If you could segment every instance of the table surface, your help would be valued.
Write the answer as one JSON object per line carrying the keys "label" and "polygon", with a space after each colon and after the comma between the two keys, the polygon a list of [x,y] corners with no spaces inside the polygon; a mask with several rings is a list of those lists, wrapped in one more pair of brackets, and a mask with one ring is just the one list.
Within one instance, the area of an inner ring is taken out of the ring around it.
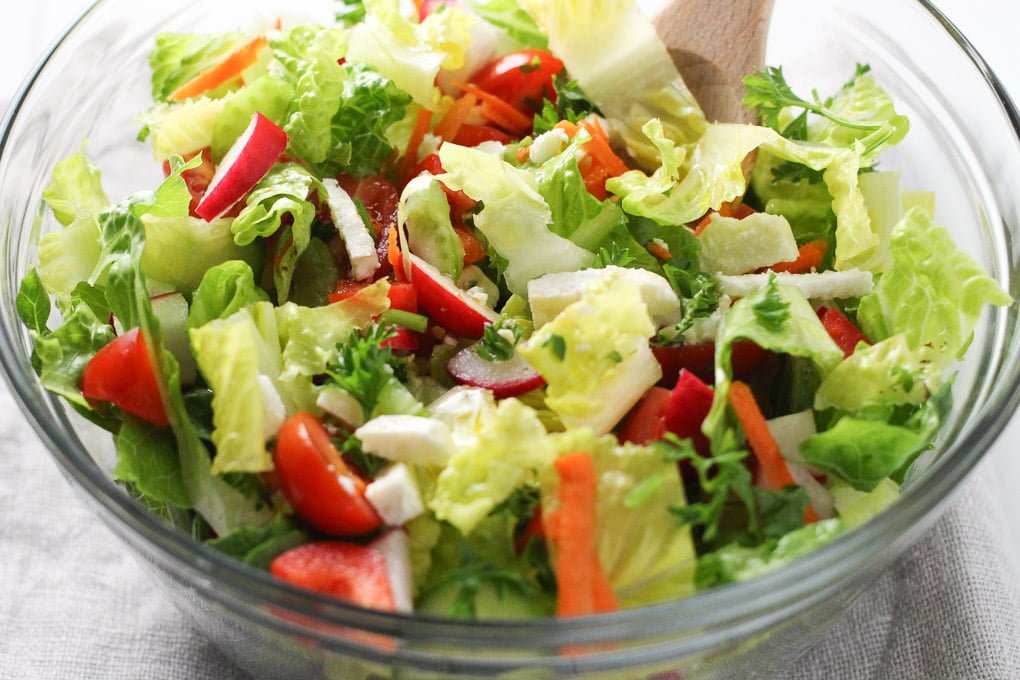
{"label": "table surface", "polygon": [[[0,24],[0,60],[5,66],[0,72],[0,109],[5,108],[24,76],[53,40],[88,5],[91,0],[36,0],[31,3],[13,3],[5,9],[5,21]],[[1020,20],[1020,4],[1013,0],[936,0],[936,4],[955,22],[977,47],[1016,98],[1020,99],[1020,61],[1017,57],[1015,27]],[[990,469],[1005,517],[1012,518],[1020,517],[1020,495],[1014,491],[1020,486],[1020,417],[1015,417],[982,465]],[[1016,564],[1020,564],[1020,522],[1011,522],[1012,555]]]}

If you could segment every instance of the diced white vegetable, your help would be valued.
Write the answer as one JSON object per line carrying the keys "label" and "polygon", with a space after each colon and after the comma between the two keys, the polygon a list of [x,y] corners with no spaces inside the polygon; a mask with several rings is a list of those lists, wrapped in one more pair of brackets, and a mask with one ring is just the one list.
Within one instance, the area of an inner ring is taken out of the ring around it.
{"label": "diced white vegetable", "polygon": [[680,308],[679,299],[666,279],[652,272],[641,269],[630,269],[614,266],[609,266],[602,269],[594,269],[548,274],[530,281],[528,285],[528,295],[535,327],[539,328],[549,322],[567,307],[580,299],[589,286],[603,276],[613,275],[638,285],[643,300],[654,323],[660,327],[675,321]]}
{"label": "diced white vegetable", "polygon": [[396,611],[406,613],[413,612],[412,577],[412,570],[410,554],[410,538],[404,529],[393,529],[371,543],[369,547],[378,551],[384,556],[390,581]]}
{"label": "diced white vegetable", "polygon": [[569,138],[564,130],[558,128],[554,128],[536,137],[529,149],[530,160],[535,163],[541,164],[552,158],[560,153],[565,145],[569,142]]}
{"label": "diced white vegetable", "polygon": [[811,507],[820,518],[825,519],[832,517],[834,506],[834,498],[829,490],[815,478],[807,467],[794,463],[787,462],[787,466],[796,484],[804,489]]}
{"label": "diced white vegetable", "polygon": [[380,267],[375,242],[353,200],[334,178],[323,179],[323,185],[326,190],[328,207],[333,220],[344,243],[352,266],[354,278],[359,281],[370,279]]}
{"label": "diced white vegetable", "polygon": [[[873,290],[873,278],[870,272],[854,269],[850,269],[841,272],[831,271],[801,274],[779,273],[775,275],[779,284],[797,287],[807,299],[841,299],[865,296]],[[769,274],[748,274],[739,276],[719,276],[721,293],[734,297],[744,297],[767,285]]]}
{"label": "diced white vegetable", "polygon": [[361,442],[365,451],[393,461],[420,464],[445,464],[449,458],[453,447],[453,440],[449,429],[446,424],[434,418],[406,415],[386,415],[374,418],[357,429],[355,434]]}
{"label": "diced white vegetable", "polygon": [[711,273],[734,275],[752,271],[781,262],[794,261],[798,256],[798,248],[789,223],[785,216],[757,213],[740,220],[717,215],[713,215],[709,224],[698,238],[701,247],[700,262],[702,270]]}
{"label": "diced white vegetable", "polygon": [[447,425],[452,434],[454,445],[458,448],[468,447],[473,443],[481,413],[495,404],[491,391],[482,388],[462,386],[456,386],[427,406],[431,415]]}
{"label": "diced white vegetable", "polygon": [[320,391],[316,400],[316,405],[325,412],[352,426],[357,427],[363,424],[364,420],[363,408],[356,398],[347,391],[337,387],[327,387]]}
{"label": "diced white vegetable", "polygon": [[796,463],[802,463],[802,457],[799,451],[799,446],[803,441],[817,432],[814,419],[813,411],[809,409],[800,412],[768,420],[766,424],[781,453],[786,460]]}
{"label": "diced white vegetable", "polygon": [[424,513],[424,505],[414,477],[406,464],[398,463],[389,467],[365,488],[365,497],[387,525],[397,527],[402,525]]}
{"label": "diced white vegetable", "polygon": [[268,441],[275,436],[286,419],[286,408],[278,392],[271,379],[267,376],[259,374],[257,380],[262,399],[263,419],[263,438]]}
{"label": "diced white vegetable", "polygon": [[428,156],[436,152],[443,141],[441,137],[434,135],[430,133],[426,133],[419,148],[417,157],[419,163],[425,159]]}

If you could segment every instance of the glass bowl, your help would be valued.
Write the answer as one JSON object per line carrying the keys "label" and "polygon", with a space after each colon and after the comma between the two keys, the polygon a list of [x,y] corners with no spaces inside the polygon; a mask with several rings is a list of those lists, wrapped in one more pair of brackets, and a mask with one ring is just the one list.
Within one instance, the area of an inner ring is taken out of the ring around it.
{"label": "glass bowl", "polygon": [[[37,236],[58,226],[40,210],[40,196],[55,163],[89,139],[89,153],[103,171],[109,194],[116,199],[154,184],[162,176],[145,145],[134,142],[136,114],[149,104],[146,55],[156,31],[225,30],[259,17],[304,16],[329,20],[329,0],[101,0],[70,29],[34,71],[7,115],[0,143],[0,363],[21,407],[67,477],[192,621],[241,667],[259,677],[402,678],[506,677],[705,678],[744,677],[778,671],[815,642],[840,612],[931,524],[1010,419],[1020,398],[1020,342],[1016,307],[986,312],[955,385],[955,407],[935,450],[907,483],[900,502],[859,530],[776,572],[671,603],[595,617],[478,623],[367,611],[290,587],[192,541],[137,504],[109,478],[113,443],[42,390],[30,366],[28,337],[16,317],[15,296],[20,279],[34,261]],[[835,89],[853,71],[854,61],[868,62],[914,124],[906,142],[883,157],[882,168],[900,170],[906,187],[937,192],[939,221],[1015,297],[1020,295],[1016,238],[1020,224],[1020,117],[996,78],[962,35],[926,0],[784,0],[776,7],[768,53],[768,63],[783,64],[795,88]]]}

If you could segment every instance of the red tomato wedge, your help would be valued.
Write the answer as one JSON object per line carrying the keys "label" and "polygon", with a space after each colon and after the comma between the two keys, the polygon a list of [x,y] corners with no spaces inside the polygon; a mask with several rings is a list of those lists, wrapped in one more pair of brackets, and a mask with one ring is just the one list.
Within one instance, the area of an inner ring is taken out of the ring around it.
{"label": "red tomato wedge", "polygon": [[460,128],[456,135],[452,141],[456,144],[470,147],[474,147],[484,142],[494,141],[504,144],[509,144],[515,140],[512,136],[494,127],[483,125],[472,125],[464,124]]}
{"label": "red tomato wedge", "polygon": [[481,89],[499,98],[521,112],[534,113],[540,111],[544,98],[555,102],[556,94],[552,79],[564,69],[564,63],[546,50],[528,49],[507,54],[486,65],[472,79],[472,83]]}
{"label": "red tomato wedge", "polygon": [[274,559],[270,565],[270,571],[277,578],[297,586],[352,602],[363,607],[387,611],[395,611],[394,596],[385,557],[380,551],[364,546],[340,542],[315,542],[302,545],[285,552]]}
{"label": "red tomato wedge", "polygon": [[273,457],[277,479],[282,491],[297,513],[313,526],[324,533],[340,536],[360,536],[379,528],[383,522],[365,497],[365,483],[346,466],[320,422],[312,414],[301,412],[289,418],[280,429]]}
{"label": "red tomato wedge", "polygon": [[110,402],[124,411],[155,425],[168,426],[169,422],[161,396],[157,377],[143,336],[137,327],[122,334],[97,352],[84,369],[82,380],[82,393],[89,400]]}

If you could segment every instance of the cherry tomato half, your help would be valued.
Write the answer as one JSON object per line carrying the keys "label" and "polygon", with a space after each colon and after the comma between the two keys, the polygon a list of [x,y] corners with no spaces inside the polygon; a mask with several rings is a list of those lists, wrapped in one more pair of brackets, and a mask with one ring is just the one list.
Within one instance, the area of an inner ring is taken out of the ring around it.
{"label": "cherry tomato half", "polygon": [[382,521],[365,497],[365,482],[350,471],[331,442],[325,429],[313,415],[302,411],[289,418],[280,429],[273,457],[278,482],[283,493],[299,515],[320,531],[337,536],[361,536],[381,526]]}
{"label": "cherry tomato half", "polygon": [[137,327],[122,334],[97,352],[84,369],[82,380],[82,394],[90,400],[111,402],[124,411],[158,426],[168,426],[169,422],[161,396],[157,379],[143,336]]}
{"label": "cherry tomato half", "polygon": [[529,49],[510,53],[499,58],[485,66],[472,78],[472,82],[483,90],[498,97],[520,111],[527,113],[535,113],[541,110],[543,99],[556,100],[556,93],[553,84],[553,77],[564,69],[564,63],[546,50]]}

